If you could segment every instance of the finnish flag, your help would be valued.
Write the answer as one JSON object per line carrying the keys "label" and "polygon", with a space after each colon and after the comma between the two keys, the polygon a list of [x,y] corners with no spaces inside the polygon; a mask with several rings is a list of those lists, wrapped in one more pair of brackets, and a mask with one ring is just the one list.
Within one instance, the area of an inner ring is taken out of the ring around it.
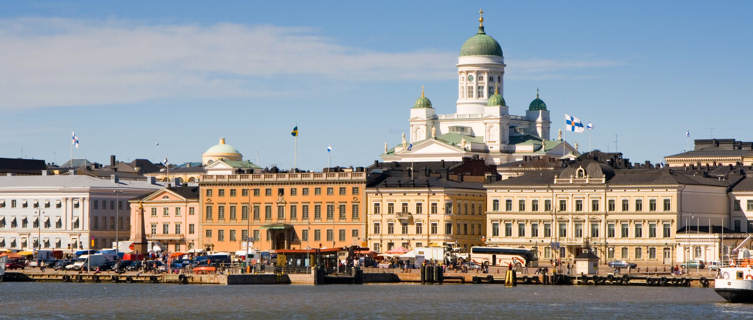
{"label": "finnish flag", "polygon": [[333,150],[333,149],[332,145],[328,145],[327,148],[327,152],[332,152]]}
{"label": "finnish flag", "polygon": [[564,115],[565,119],[566,131],[568,131],[578,133],[582,133],[586,130],[583,124],[579,118],[571,116],[567,114]]}

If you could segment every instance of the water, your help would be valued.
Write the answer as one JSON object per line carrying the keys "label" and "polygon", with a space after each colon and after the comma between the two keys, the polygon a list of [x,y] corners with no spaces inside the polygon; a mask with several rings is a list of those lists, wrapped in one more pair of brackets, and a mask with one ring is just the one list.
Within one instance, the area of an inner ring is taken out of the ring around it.
{"label": "water", "polygon": [[0,283],[0,319],[237,319],[364,319],[442,319],[447,318],[580,319],[584,318],[605,319],[753,319],[753,305],[727,303],[711,289],[691,288],[659,288],[604,286],[521,286],[506,289],[503,285],[360,285],[296,286],[279,285],[217,286],[139,284],[13,283]]}

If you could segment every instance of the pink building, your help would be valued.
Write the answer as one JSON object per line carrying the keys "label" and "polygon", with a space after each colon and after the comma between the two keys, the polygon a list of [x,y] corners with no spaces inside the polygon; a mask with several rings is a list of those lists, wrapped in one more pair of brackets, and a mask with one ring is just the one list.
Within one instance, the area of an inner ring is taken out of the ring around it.
{"label": "pink building", "polygon": [[197,248],[199,236],[199,187],[181,186],[164,188],[150,194],[143,198],[130,200],[131,216],[131,230],[130,239],[134,244],[134,249],[142,254],[158,247],[161,251],[180,252]]}

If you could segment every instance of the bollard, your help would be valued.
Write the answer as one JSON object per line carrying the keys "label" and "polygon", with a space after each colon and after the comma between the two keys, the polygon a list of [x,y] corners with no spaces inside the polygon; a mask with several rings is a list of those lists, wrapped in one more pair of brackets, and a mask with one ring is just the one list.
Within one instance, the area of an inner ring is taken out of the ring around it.
{"label": "bollard", "polygon": [[441,271],[439,266],[434,266],[433,269],[433,278],[434,282],[439,283],[441,283],[440,276]]}
{"label": "bollard", "polygon": [[434,282],[433,273],[433,266],[427,265],[426,268],[426,280],[428,283],[432,283]]}
{"label": "bollard", "polygon": [[426,282],[426,266],[421,266],[420,271],[420,279],[422,284],[425,284]]}

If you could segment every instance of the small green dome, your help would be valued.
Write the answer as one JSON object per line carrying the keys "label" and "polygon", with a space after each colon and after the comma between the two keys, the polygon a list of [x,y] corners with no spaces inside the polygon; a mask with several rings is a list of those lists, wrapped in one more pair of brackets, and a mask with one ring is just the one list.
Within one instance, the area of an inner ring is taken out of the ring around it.
{"label": "small green dome", "polygon": [[506,102],[502,96],[498,93],[496,93],[490,97],[488,101],[488,106],[506,106]]}
{"label": "small green dome", "polygon": [[421,97],[418,98],[414,104],[413,108],[432,108],[432,104],[430,100],[429,99],[425,97],[423,88],[422,86]]}
{"label": "small green dome", "polygon": [[213,146],[208,149],[204,152],[204,155],[222,155],[235,154],[240,155],[240,152],[232,146],[228,144],[225,144],[225,139],[221,137],[219,144]]}
{"label": "small green dome", "polygon": [[536,97],[529,105],[529,111],[536,111],[547,110],[547,107],[544,101],[540,99],[538,91]]}
{"label": "small green dome", "polygon": [[478,33],[467,40],[465,42],[461,48],[460,52],[460,56],[476,56],[480,55],[497,56],[502,57],[503,53],[500,45],[495,39],[485,33],[483,26],[479,26]]}

